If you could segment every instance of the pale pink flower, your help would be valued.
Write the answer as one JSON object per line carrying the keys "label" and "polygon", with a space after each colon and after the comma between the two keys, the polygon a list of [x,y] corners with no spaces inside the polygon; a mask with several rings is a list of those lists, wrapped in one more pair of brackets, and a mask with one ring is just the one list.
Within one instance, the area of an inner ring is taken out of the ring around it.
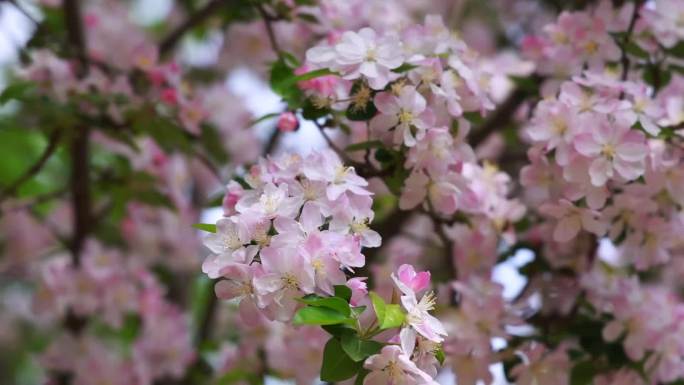
{"label": "pale pink flower", "polygon": [[315,285],[314,276],[314,271],[304,257],[300,255],[296,249],[286,248],[265,248],[260,253],[264,274],[255,278],[253,283],[257,298],[259,307],[264,308],[272,312],[273,318],[282,321],[290,320],[299,303],[295,300],[305,294],[313,293]]}
{"label": "pale pink flower", "polygon": [[411,361],[409,356],[398,346],[394,345],[390,345],[383,347],[380,353],[367,358],[364,364],[365,368],[371,371],[364,379],[364,385],[385,385],[389,384],[416,385],[436,385],[437,383],[426,373],[421,370]]}
{"label": "pale pink flower", "polygon": [[578,207],[568,200],[562,199],[556,204],[545,204],[539,209],[542,213],[550,216],[558,220],[553,235],[555,241],[560,242],[566,242],[575,238],[581,229],[588,231],[598,236],[603,235],[606,230],[606,226],[600,219],[599,213],[591,209]]}
{"label": "pale pink flower", "polygon": [[206,236],[203,243],[214,253],[205,260],[202,266],[202,271],[212,279],[220,277],[221,269],[234,262],[250,264],[252,260],[258,251],[258,246],[249,244],[251,240],[244,225],[240,223],[236,217],[222,218],[216,223],[217,232]]}
{"label": "pale pink flower", "polygon": [[323,65],[329,65],[332,69],[340,72],[345,79],[353,80],[362,76],[368,80],[370,86],[375,89],[383,89],[388,82],[398,75],[390,71],[400,66],[404,60],[400,42],[394,35],[380,36],[371,28],[363,28],[359,32],[347,31],[343,33],[338,43],[331,47],[315,47],[308,50],[306,56],[308,62]]}
{"label": "pale pink flower", "polygon": [[575,149],[581,154],[592,159],[589,169],[592,185],[601,186],[614,176],[614,171],[627,180],[633,180],[644,174],[645,158],[648,152],[643,133],[633,130],[626,126],[612,123],[605,120],[600,122],[598,127],[590,132],[579,134],[574,141]]}
{"label": "pale pink flower", "polygon": [[373,118],[370,123],[371,129],[383,133],[394,128],[394,143],[397,145],[403,144],[409,147],[415,146],[417,140],[422,139],[426,132],[434,123],[434,116],[431,110],[427,107],[425,98],[413,87],[404,85],[396,96],[388,92],[382,93],[375,97],[375,104],[380,113]]}
{"label": "pale pink flower", "polygon": [[329,183],[326,192],[328,199],[335,200],[348,191],[357,195],[373,195],[364,187],[369,184],[366,180],[356,174],[353,167],[345,166],[334,151],[330,149],[314,153],[308,158],[302,169],[302,173],[309,179],[313,181],[321,181]]}

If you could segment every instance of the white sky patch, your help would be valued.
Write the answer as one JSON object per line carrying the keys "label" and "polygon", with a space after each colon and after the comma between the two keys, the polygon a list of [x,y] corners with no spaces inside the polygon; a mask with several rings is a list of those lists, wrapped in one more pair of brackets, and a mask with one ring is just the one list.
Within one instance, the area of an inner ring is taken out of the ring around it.
{"label": "white sky patch", "polygon": [[152,25],[161,21],[168,16],[172,8],[173,4],[172,0],[136,0],[133,4],[131,11],[132,19],[139,24],[147,26]]}
{"label": "white sky patch", "polygon": [[[16,61],[19,48],[24,46],[30,37],[34,28],[33,22],[23,14],[13,5],[6,2],[0,2],[0,67]],[[20,2],[23,8],[32,14],[35,19],[41,17],[35,13],[31,7],[26,5],[25,2]]]}

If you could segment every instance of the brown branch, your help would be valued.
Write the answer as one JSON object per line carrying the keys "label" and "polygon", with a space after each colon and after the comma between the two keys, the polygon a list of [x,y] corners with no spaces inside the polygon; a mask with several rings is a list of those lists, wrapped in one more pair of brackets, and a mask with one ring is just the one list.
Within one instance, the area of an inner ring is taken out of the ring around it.
{"label": "brown branch", "polygon": [[272,23],[280,19],[271,15],[267,13],[262,4],[256,3],[255,6],[257,9],[263,20],[272,49],[276,52],[278,56],[282,56],[282,51],[276,37],[274,32]]}
{"label": "brown branch", "polygon": [[269,137],[268,141],[266,142],[266,146],[264,147],[263,154],[266,155],[272,154],[276,149],[279,142],[281,135],[281,131],[278,129],[276,127]]}
{"label": "brown branch", "polygon": [[469,135],[469,141],[472,147],[475,148],[482,143],[493,133],[498,130],[503,128],[511,119],[513,115],[526,99],[529,93],[520,87],[517,87],[508,97],[504,102],[500,104],[494,112],[487,118],[483,124]]}
{"label": "brown branch", "polygon": [[87,61],[86,50],[86,43],[83,33],[83,29],[81,17],[80,4],[80,0],[63,0],[63,7],[68,43],[68,51],[79,60],[80,66],[77,71],[80,77],[85,73],[85,65]]}
{"label": "brown branch", "polygon": [[198,26],[212,16],[219,10],[221,6],[225,5],[224,0],[210,0],[207,4],[192,15],[168,34],[161,42],[159,46],[159,51],[162,56],[166,55],[172,51],[186,32],[187,32],[193,28]]}
{"label": "brown branch", "polygon": [[16,190],[42,170],[43,167],[57,149],[61,136],[61,132],[59,129],[55,129],[50,135],[48,140],[48,144],[39,158],[26,172],[11,184],[4,189],[0,195],[0,201],[4,200],[10,196],[15,194]]}
{"label": "brown branch", "polygon": [[639,11],[644,0],[637,0],[634,4],[634,8],[632,14],[629,25],[621,45],[620,46],[621,50],[621,57],[622,69],[621,80],[626,81],[630,70],[631,62],[628,57],[627,48],[637,20],[639,15]]}

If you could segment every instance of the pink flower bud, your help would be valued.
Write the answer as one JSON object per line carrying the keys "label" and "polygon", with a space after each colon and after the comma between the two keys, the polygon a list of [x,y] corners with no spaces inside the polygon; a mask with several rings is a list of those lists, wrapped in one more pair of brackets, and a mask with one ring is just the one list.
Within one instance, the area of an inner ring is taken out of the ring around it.
{"label": "pink flower bud", "polygon": [[297,118],[294,113],[288,111],[281,114],[278,120],[277,127],[280,131],[285,132],[291,132],[297,130],[299,127],[299,122]]}

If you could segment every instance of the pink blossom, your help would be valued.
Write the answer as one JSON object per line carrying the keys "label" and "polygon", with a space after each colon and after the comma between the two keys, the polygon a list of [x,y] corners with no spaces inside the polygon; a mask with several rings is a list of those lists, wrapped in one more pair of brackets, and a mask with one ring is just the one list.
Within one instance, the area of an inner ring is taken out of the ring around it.
{"label": "pink blossom", "polygon": [[415,146],[417,140],[422,139],[427,129],[431,127],[434,123],[434,117],[430,109],[426,107],[426,99],[412,87],[404,85],[396,96],[387,92],[379,94],[375,97],[375,104],[380,113],[371,120],[371,128],[382,133],[394,128],[394,143],[398,145],[403,144],[409,147]]}
{"label": "pink blossom", "polygon": [[390,345],[383,347],[380,353],[367,358],[364,364],[365,368],[371,371],[364,380],[364,385],[379,385],[394,384],[417,385],[432,385],[436,383],[428,374],[422,371],[411,361],[409,356],[398,346],[394,345]]}
{"label": "pink blossom", "polygon": [[392,277],[394,282],[404,295],[414,295],[421,292],[426,289],[429,288],[431,276],[429,271],[416,272],[413,266],[408,264],[403,264],[398,269],[396,275],[393,272]]}
{"label": "pink blossom", "polygon": [[266,248],[261,251],[261,261],[265,274],[254,279],[254,287],[257,297],[259,307],[264,308],[273,313],[273,317],[278,320],[285,321],[290,320],[299,303],[295,300],[307,293],[313,293],[315,284],[314,277],[314,271],[304,258],[294,249],[284,249]]}
{"label": "pink blossom", "polygon": [[627,180],[633,180],[644,174],[644,161],[648,151],[643,133],[632,130],[625,126],[602,120],[597,128],[589,133],[578,134],[574,142],[575,148],[579,153],[592,159],[589,169],[592,185],[601,186],[614,176],[614,171]]}
{"label": "pink blossom", "polygon": [[379,36],[372,28],[363,28],[359,32],[347,31],[343,33],[338,43],[331,47],[315,47],[307,51],[307,62],[323,65],[330,65],[332,69],[340,72],[345,79],[353,80],[362,76],[366,78],[373,89],[382,89],[397,75],[390,71],[400,66],[404,60],[399,40],[393,36]]}
{"label": "pink blossom", "polygon": [[562,199],[556,204],[546,204],[541,207],[539,211],[559,220],[552,235],[557,242],[566,242],[575,238],[581,229],[585,230],[600,236],[604,234],[606,230],[605,224],[600,220],[599,215],[596,211],[585,208],[581,208],[574,205],[569,201]]}
{"label": "pink blossom", "polygon": [[352,167],[345,166],[334,151],[330,150],[326,150],[312,154],[311,158],[303,167],[302,171],[305,176],[311,180],[316,181],[329,182],[326,192],[327,198],[334,201],[347,191],[357,195],[372,195],[369,191],[364,188],[369,184],[365,180],[357,175]]}

